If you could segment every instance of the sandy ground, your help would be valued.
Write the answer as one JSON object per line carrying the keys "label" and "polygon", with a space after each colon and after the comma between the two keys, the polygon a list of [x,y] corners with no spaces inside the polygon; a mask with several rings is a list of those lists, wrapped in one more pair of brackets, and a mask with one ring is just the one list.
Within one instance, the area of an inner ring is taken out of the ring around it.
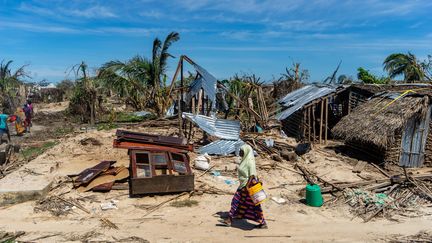
{"label": "sandy ground", "polygon": [[63,101],[65,102],[47,103],[39,103],[34,105],[34,111],[35,113],[42,112],[48,113],[51,112],[58,112],[66,110],[69,105],[69,101]]}
{"label": "sandy ground", "polygon": [[[385,242],[393,235],[413,235],[422,230],[432,229],[432,208],[425,208],[426,216],[414,218],[398,217],[399,222],[378,218],[366,223],[361,219],[353,217],[348,206],[343,203],[336,204],[326,203],[323,207],[317,208],[309,207],[301,202],[302,197],[298,192],[305,187],[305,180],[297,174],[283,169],[257,170],[270,197],[284,198],[288,202],[282,205],[270,200],[264,203],[263,208],[270,229],[253,229],[253,223],[239,220],[230,228],[217,225],[221,215],[229,210],[232,195],[218,195],[212,194],[194,195],[189,199],[199,201],[197,206],[178,208],[168,204],[149,214],[147,208],[176,196],[175,195],[129,198],[128,191],[112,191],[108,193],[97,193],[93,192],[79,193],[73,189],[71,183],[55,184],[60,186],[54,189],[50,194],[60,195],[64,198],[80,199],[81,204],[90,212],[89,214],[77,208],[73,209],[71,214],[57,217],[45,212],[35,212],[36,201],[32,201],[0,208],[0,231],[23,231],[27,233],[18,240],[40,242],[119,242],[123,239],[133,236],[155,242],[233,242],[237,241],[264,242]],[[105,131],[90,130],[61,139],[60,143],[32,161],[26,166],[42,178],[53,179],[58,182],[64,180],[68,174],[75,174],[104,160],[116,160],[118,165],[129,165],[127,150],[111,148],[115,130]],[[359,176],[352,172],[353,166],[331,150],[317,147],[305,157],[308,168],[329,181],[358,181],[362,180]],[[202,176],[202,171],[195,171],[197,189],[204,183],[233,194],[238,186],[235,176],[235,157],[217,158],[213,157],[210,165],[215,165],[214,170],[222,171],[223,177],[217,177],[208,173]],[[166,135],[176,133],[176,128],[163,128],[135,127],[129,130]],[[117,200],[118,209],[102,211],[99,204],[113,200]],[[88,145],[81,145],[79,140],[91,137],[101,141],[102,146]],[[383,176],[372,168],[368,167],[361,173],[363,177],[371,176],[377,178]],[[101,218],[107,218],[116,225],[119,229],[109,229],[101,222]],[[272,163],[270,159],[257,157],[258,168],[265,164]],[[41,107],[39,111],[52,112],[60,111],[54,106]],[[293,168],[289,162],[282,162],[285,167]],[[196,153],[189,153],[192,160],[196,157]],[[288,185],[279,188],[271,189],[285,183]],[[139,242],[137,238],[126,242]],[[330,197],[326,196],[324,201],[331,201]],[[235,183],[229,186],[225,180]],[[181,200],[186,199],[189,195],[185,195]],[[48,237],[38,240],[33,240],[41,237]]]}

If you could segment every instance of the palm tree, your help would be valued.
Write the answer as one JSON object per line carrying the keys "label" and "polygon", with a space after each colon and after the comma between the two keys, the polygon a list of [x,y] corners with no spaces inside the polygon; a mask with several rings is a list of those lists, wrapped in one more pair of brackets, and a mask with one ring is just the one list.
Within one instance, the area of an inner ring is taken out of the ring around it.
{"label": "palm tree", "polygon": [[424,69],[417,59],[416,56],[409,52],[407,54],[399,53],[395,53],[388,56],[383,62],[384,70],[388,72],[390,78],[395,78],[396,76],[403,75],[405,82],[411,82],[422,81],[425,77],[425,73]]}
{"label": "palm tree", "polygon": [[172,32],[168,34],[163,43],[156,37],[153,43],[152,58],[152,66],[150,74],[151,85],[153,86],[153,91],[151,97],[153,97],[154,104],[153,104],[159,117],[163,116],[169,104],[169,99],[170,99],[166,85],[167,75],[166,77],[167,63],[169,58],[175,58],[167,51],[172,44],[180,39],[180,34],[176,32]]}
{"label": "palm tree", "polygon": [[4,60],[0,64],[0,100],[4,108],[9,108],[9,112],[15,109],[14,105],[11,98],[13,98],[14,94],[14,90],[22,83],[21,78],[29,77],[25,70],[26,65],[24,65],[19,68],[13,73],[10,66],[13,62],[12,60],[5,62]]}

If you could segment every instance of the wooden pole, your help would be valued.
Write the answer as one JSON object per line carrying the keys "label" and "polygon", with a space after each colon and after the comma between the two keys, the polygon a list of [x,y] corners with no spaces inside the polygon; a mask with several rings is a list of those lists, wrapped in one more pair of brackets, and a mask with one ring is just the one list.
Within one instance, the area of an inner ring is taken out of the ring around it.
{"label": "wooden pole", "polygon": [[197,107],[196,114],[199,114],[201,109],[202,101],[203,91],[201,88],[198,93],[198,102]]}
{"label": "wooden pole", "polygon": [[325,101],[325,143],[327,146],[328,139],[327,141],[328,137],[328,107],[329,103],[328,99],[330,98],[326,98]]}
{"label": "wooden pole", "polygon": [[184,80],[183,75],[183,59],[182,57],[180,61],[181,66],[180,73],[181,90],[181,102],[185,101],[183,99]]}
{"label": "wooden pole", "polygon": [[303,128],[303,132],[302,139],[305,140],[306,140],[306,126],[307,112],[307,108],[303,110],[303,120],[301,124],[302,124]]}
{"label": "wooden pole", "polygon": [[324,107],[324,103],[325,103],[323,99],[320,103],[320,128],[319,141],[320,145],[322,142],[322,138],[323,130],[322,132],[323,126],[323,119]]}
{"label": "wooden pole", "polygon": [[183,122],[181,106],[181,98],[179,94],[178,97],[178,111],[179,127],[179,137],[183,137]]}
{"label": "wooden pole", "polygon": [[313,134],[313,143],[315,143],[316,137],[316,128],[315,124],[316,122],[315,115],[316,107],[315,103],[312,107],[312,118]]}
{"label": "wooden pole", "polygon": [[308,140],[310,143],[311,139],[311,113],[310,115],[311,111],[311,107],[309,107],[307,108],[308,118]]}

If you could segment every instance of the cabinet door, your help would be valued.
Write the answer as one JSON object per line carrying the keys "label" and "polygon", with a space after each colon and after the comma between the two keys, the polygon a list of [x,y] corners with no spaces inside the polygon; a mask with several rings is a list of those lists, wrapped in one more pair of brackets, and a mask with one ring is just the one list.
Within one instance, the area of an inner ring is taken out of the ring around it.
{"label": "cabinet door", "polygon": [[132,161],[132,165],[133,177],[136,178],[147,178],[152,177],[154,173],[153,173],[151,164],[150,159],[150,153],[142,151],[133,151],[131,154]]}

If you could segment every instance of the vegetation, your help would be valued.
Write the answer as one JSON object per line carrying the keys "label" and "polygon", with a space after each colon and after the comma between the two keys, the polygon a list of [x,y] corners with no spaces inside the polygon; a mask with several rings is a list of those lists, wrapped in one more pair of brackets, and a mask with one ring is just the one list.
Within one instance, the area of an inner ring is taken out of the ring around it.
{"label": "vegetation", "polygon": [[274,87],[273,98],[278,99],[285,95],[286,94],[302,87],[304,83],[308,81],[310,77],[309,72],[307,69],[301,69],[300,65],[302,65],[299,63],[293,63],[291,68],[286,68],[285,73],[282,73],[280,78],[275,82],[273,82]]}
{"label": "vegetation", "polygon": [[83,122],[90,121],[91,126],[95,124],[96,116],[96,104],[97,98],[96,81],[93,77],[89,77],[87,65],[83,62],[79,64],[72,67],[71,71],[75,71],[76,82],[72,96],[70,102],[70,111],[74,114],[81,114]]}
{"label": "vegetation", "polygon": [[365,68],[360,67],[359,69],[358,67],[358,74],[357,76],[359,80],[366,84],[386,84],[390,82],[390,79],[385,77],[378,77],[370,73],[369,70],[363,69]]}
{"label": "vegetation", "polygon": [[63,80],[56,85],[56,87],[60,90],[65,94],[66,98],[70,98],[73,94],[75,84],[72,80],[66,79],[64,80]]}
{"label": "vegetation", "polygon": [[428,74],[427,70],[430,66],[430,57],[428,63],[425,62],[423,63],[418,60],[414,54],[408,52],[407,54],[399,53],[395,53],[388,56],[383,62],[384,70],[388,72],[390,78],[394,78],[398,76],[403,75],[404,81],[409,83],[422,81],[425,79],[431,81],[431,78],[426,74]]}
{"label": "vegetation", "polygon": [[26,65],[19,67],[17,70],[13,71],[11,69],[12,60],[6,62],[2,61],[0,64],[0,103],[3,107],[3,109],[6,109],[5,112],[10,112],[15,110],[17,104],[13,100],[16,94],[16,90],[19,86],[19,85],[23,83],[22,78],[29,77],[25,70]]}
{"label": "vegetation", "polygon": [[34,147],[30,147],[23,150],[22,151],[21,153],[23,157],[27,160],[30,160],[42,154],[49,149],[57,145],[57,142],[53,141],[50,141],[46,142],[40,146]]}

